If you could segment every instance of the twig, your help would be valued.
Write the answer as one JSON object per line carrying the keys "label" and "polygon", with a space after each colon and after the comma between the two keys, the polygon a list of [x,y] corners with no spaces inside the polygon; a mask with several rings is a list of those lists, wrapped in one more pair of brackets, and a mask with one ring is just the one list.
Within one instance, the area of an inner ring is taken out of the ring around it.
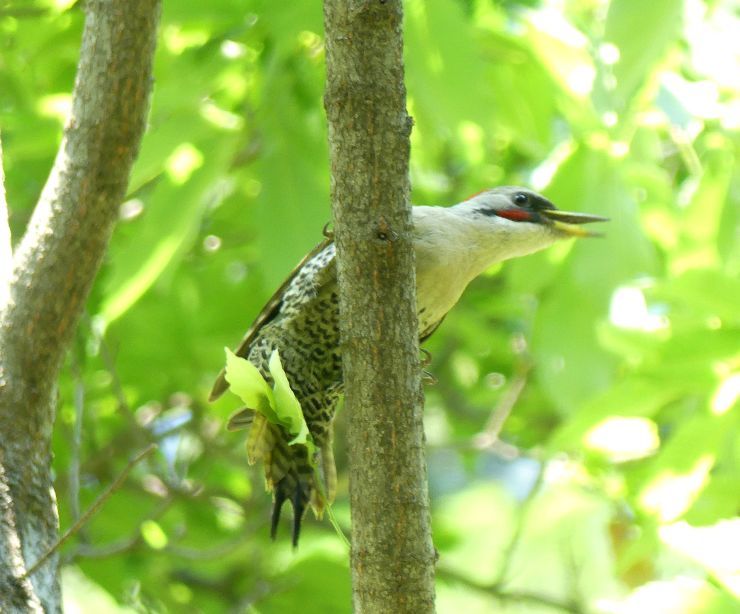
{"label": "twig", "polygon": [[333,511],[332,506],[327,497],[325,488],[317,467],[314,467],[313,472],[314,482],[325,507],[329,520],[333,527],[337,535],[347,548],[349,550],[352,548],[349,540],[343,532]]}
{"label": "twig", "polygon": [[437,570],[440,577],[455,581],[465,585],[470,588],[485,592],[502,601],[534,604],[541,605],[573,614],[585,614],[586,610],[579,604],[573,601],[561,601],[551,597],[530,591],[508,591],[503,589],[499,583],[485,584],[477,582],[450,569],[442,568]]}
{"label": "twig", "polygon": [[517,402],[526,385],[529,372],[531,369],[531,364],[527,362],[522,365],[513,377],[509,386],[493,409],[485,426],[482,432],[476,436],[475,441],[477,447],[481,448],[493,446],[499,440],[499,436],[504,424]]}
{"label": "twig", "polygon": [[143,541],[141,529],[141,525],[148,520],[156,520],[166,513],[175,501],[174,497],[168,497],[157,506],[156,509],[143,517],[129,536],[102,545],[78,544],[75,549],[64,557],[64,562],[69,563],[80,558],[86,558],[99,559],[117,555],[132,549]]}
{"label": "twig", "polygon": [[91,325],[90,330],[98,343],[100,348],[100,354],[104,364],[111,377],[111,387],[118,402],[118,410],[125,418],[137,436],[137,441],[142,442],[150,438],[151,433],[138,422],[135,415],[127,401],[124,388],[116,367],[114,358],[104,332],[99,332]]}
{"label": "twig", "polygon": [[249,536],[245,533],[236,539],[219,544],[209,548],[199,549],[176,545],[169,545],[164,548],[163,551],[171,554],[180,559],[197,560],[208,560],[219,559],[232,552],[244,544],[247,540]]}
{"label": "twig", "polygon": [[5,17],[9,17],[17,19],[30,18],[36,18],[45,16],[49,14],[50,10],[46,8],[35,8],[31,7],[27,8],[12,8],[6,8],[0,9],[0,18]]}
{"label": "twig", "polygon": [[82,424],[84,412],[85,390],[77,354],[74,352],[71,366],[74,382],[74,395],[75,421],[73,425],[70,460],[69,477],[69,490],[71,513],[71,517],[75,522],[80,516],[80,502],[79,498],[80,482],[80,455],[82,432]]}
{"label": "twig", "polygon": [[513,555],[521,540],[529,509],[539,491],[544,479],[545,465],[544,460],[541,465],[535,481],[530,491],[520,507],[517,525],[504,553],[501,566],[497,575],[496,585],[500,586],[505,582],[511,563]]}
{"label": "twig", "polygon": [[49,550],[29,568],[25,575],[30,577],[54,553],[67,541],[78,532],[83,525],[95,514],[96,514],[111,495],[120,488],[130,472],[134,467],[157,448],[157,444],[151,444],[132,458],[118,477],[94,502]]}
{"label": "twig", "polygon": [[93,330],[93,335],[98,336],[98,340],[100,347],[100,353],[106,368],[111,376],[111,380],[113,391],[117,399],[119,405],[118,409],[126,414],[133,415],[126,398],[122,383],[118,375],[114,360],[107,341],[104,334],[99,334]]}
{"label": "twig", "polygon": [[130,536],[106,544],[102,546],[93,546],[85,544],[80,545],[69,555],[65,554],[63,558],[63,563],[68,564],[81,558],[100,559],[117,555],[132,549],[143,540],[141,533],[135,533]]}

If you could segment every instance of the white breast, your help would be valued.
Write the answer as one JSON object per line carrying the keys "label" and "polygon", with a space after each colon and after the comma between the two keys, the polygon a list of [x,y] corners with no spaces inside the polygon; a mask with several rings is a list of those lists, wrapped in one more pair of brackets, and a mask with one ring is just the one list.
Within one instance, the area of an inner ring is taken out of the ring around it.
{"label": "white breast", "polygon": [[466,239],[464,229],[460,227],[449,209],[434,207],[414,207],[417,300],[420,330],[424,330],[439,321],[457,302],[468,283],[478,274],[471,271],[471,254]]}

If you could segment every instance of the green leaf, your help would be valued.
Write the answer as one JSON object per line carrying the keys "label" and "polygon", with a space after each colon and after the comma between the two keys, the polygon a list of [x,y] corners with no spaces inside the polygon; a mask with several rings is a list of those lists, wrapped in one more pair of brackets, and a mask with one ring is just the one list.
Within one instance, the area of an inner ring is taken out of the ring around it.
{"label": "green leaf", "polygon": [[239,396],[248,407],[262,414],[271,422],[277,424],[282,423],[276,412],[276,403],[273,392],[259,371],[252,363],[236,355],[226,347],[226,379],[229,383],[233,392]]}
{"label": "green leaf", "polygon": [[104,295],[99,314],[107,325],[121,317],[132,307],[185,255],[195,242],[214,187],[233,153],[236,140],[230,135],[224,138],[215,138],[205,143],[179,143],[179,151],[191,152],[192,157],[202,156],[202,166],[195,165],[186,179],[162,175],[151,191],[140,195],[146,204],[145,215],[128,223],[125,229],[129,234],[125,237],[120,231],[111,246],[111,263],[107,268],[102,282]]}
{"label": "green leaf", "polygon": [[290,441],[290,445],[301,444],[308,448],[309,456],[309,462],[313,465],[312,459],[316,448],[309,431],[299,402],[291,388],[281,362],[278,350],[272,352],[269,363],[269,368],[274,384],[275,411],[281,424],[287,428],[290,434],[294,435],[294,439]]}
{"label": "green leaf", "polygon": [[630,104],[634,99],[634,93],[642,84],[648,81],[658,62],[675,42],[676,36],[681,28],[683,4],[672,0],[659,0],[649,3],[638,0],[616,0],[610,3],[605,25],[604,40],[615,45],[619,50],[619,59],[614,68],[617,84],[615,94],[620,106]]}

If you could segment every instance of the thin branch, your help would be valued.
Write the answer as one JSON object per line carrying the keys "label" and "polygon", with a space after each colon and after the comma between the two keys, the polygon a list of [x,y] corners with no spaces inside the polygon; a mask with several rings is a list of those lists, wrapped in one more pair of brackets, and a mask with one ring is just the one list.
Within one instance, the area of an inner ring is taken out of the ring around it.
{"label": "thin branch", "polygon": [[69,477],[69,492],[71,517],[75,522],[80,516],[80,502],[79,498],[80,486],[80,462],[82,431],[82,424],[84,413],[85,390],[79,363],[77,356],[73,354],[72,363],[72,369],[74,384],[74,396],[75,418],[73,426],[70,450]]}
{"label": "thin branch", "polygon": [[517,402],[526,385],[528,376],[531,369],[531,363],[524,363],[519,369],[512,379],[508,387],[501,397],[499,401],[493,409],[485,426],[482,432],[475,437],[475,447],[482,448],[493,446],[499,439],[500,434],[504,424]]}
{"label": "thin branch", "polygon": [[100,347],[100,353],[105,366],[111,377],[111,386],[118,403],[118,410],[126,415],[134,423],[138,425],[134,417],[125,395],[124,389],[116,368],[115,361],[113,357],[107,340],[104,334],[100,334],[97,339]]}
{"label": "thin branch", "polygon": [[74,550],[65,555],[64,559],[65,563],[69,563],[81,558],[90,558],[97,559],[111,557],[133,549],[143,541],[141,529],[142,524],[148,520],[158,520],[163,514],[167,512],[176,500],[174,497],[169,497],[163,501],[151,512],[145,515],[139,522],[130,535],[102,545],[82,544],[78,544]]}
{"label": "thin branch", "polygon": [[157,448],[157,444],[151,444],[131,459],[120,475],[116,479],[95,501],[49,550],[27,570],[26,576],[31,576],[42,565],[48,560],[50,556],[79,531],[89,520],[94,515],[99,511],[111,495],[118,490],[126,479],[133,468]]}
{"label": "thin branch", "polygon": [[128,536],[106,544],[98,546],[94,546],[89,544],[81,544],[75,548],[73,552],[68,555],[65,553],[63,560],[65,564],[70,563],[80,558],[100,559],[118,555],[131,550],[144,540],[140,532],[136,532]]}
{"label": "thin branch", "polygon": [[15,7],[7,8],[0,9],[0,18],[7,17],[18,19],[31,18],[38,18],[46,16],[50,13],[50,9],[45,8],[27,7],[29,8]]}
{"label": "thin branch", "polygon": [[539,492],[544,480],[545,468],[545,464],[543,460],[534,483],[527,496],[520,506],[517,521],[516,527],[502,558],[502,563],[497,576],[496,585],[500,587],[506,580],[513,556],[521,540],[528,515],[529,510],[533,504],[535,498]]}
{"label": "thin branch", "polygon": [[248,533],[243,532],[238,538],[224,542],[208,548],[194,548],[176,545],[167,545],[163,550],[180,559],[185,559],[198,561],[202,561],[220,559],[233,552],[245,543],[249,537]]}
{"label": "thin branch", "polygon": [[574,601],[561,601],[553,597],[530,591],[512,591],[506,590],[498,583],[489,584],[479,583],[453,570],[446,568],[440,568],[437,572],[440,579],[449,580],[457,582],[475,590],[484,592],[503,602],[536,605],[544,606],[572,614],[586,614],[586,610],[578,603]]}

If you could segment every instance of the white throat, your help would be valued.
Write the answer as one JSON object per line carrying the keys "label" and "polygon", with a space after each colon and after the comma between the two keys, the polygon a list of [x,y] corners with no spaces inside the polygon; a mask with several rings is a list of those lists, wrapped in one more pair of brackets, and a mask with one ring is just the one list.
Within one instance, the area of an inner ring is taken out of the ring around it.
{"label": "white throat", "polygon": [[442,318],[455,304],[470,281],[497,262],[538,251],[552,244],[558,238],[547,227],[532,223],[511,221],[497,216],[486,216],[475,212],[475,199],[448,208],[419,206],[413,208],[414,238],[416,257],[417,299],[421,330]]}

